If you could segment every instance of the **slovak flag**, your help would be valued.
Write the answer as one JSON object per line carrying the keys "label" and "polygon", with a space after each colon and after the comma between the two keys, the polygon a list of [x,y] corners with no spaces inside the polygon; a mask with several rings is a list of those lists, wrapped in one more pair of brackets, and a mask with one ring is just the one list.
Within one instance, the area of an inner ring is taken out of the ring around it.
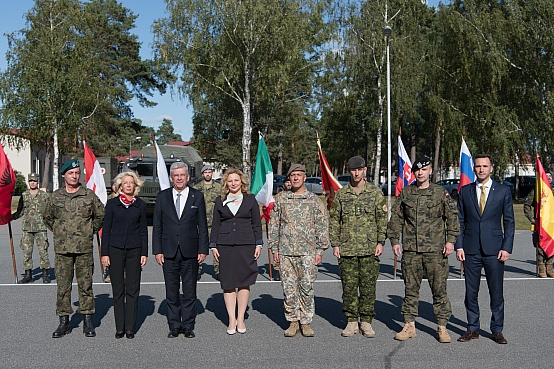
{"label": "slovak flag", "polygon": [[84,162],[86,178],[86,187],[92,190],[97,196],[104,205],[106,205],[107,199],[107,194],[106,187],[101,167],[99,163],[91,149],[87,145],[83,139],[84,151]]}
{"label": "slovak flag", "polygon": [[458,193],[460,193],[460,189],[464,186],[471,183],[475,181],[475,175],[473,169],[473,160],[469,150],[463,137],[462,138],[462,143],[460,157],[460,180],[458,188]]}
{"label": "slovak flag", "polygon": [[260,133],[259,137],[259,141],[256,158],[256,162],[252,181],[250,189],[251,193],[254,194],[258,203],[262,204],[262,211],[261,218],[265,219],[266,223],[269,223],[270,219],[270,214],[274,206],[273,189],[273,171],[271,162],[267,147]]}
{"label": "slovak flag", "polygon": [[396,183],[395,194],[398,197],[403,188],[411,184],[415,181],[415,176],[412,172],[412,164],[405,149],[400,136],[398,136],[398,149],[399,153],[398,162],[398,175]]}

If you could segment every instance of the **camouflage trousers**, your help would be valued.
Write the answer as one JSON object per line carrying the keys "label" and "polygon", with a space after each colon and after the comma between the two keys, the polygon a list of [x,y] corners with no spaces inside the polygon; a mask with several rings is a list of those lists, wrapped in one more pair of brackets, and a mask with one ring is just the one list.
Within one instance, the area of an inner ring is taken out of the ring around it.
{"label": "camouflage trousers", "polygon": [[300,321],[300,324],[310,324],[312,320],[315,310],[314,292],[313,285],[316,279],[317,273],[317,267],[315,264],[315,255],[303,256],[286,256],[280,255],[280,266],[281,280],[284,296],[284,303],[285,317],[287,321]]}
{"label": "camouflage trousers", "polygon": [[[213,259],[213,266],[214,272],[216,275],[219,274],[219,261],[217,261],[214,257]],[[208,224],[208,235],[211,235],[211,221],[209,221]],[[200,275],[202,271],[203,265],[204,264],[199,264],[198,273]]]}
{"label": "camouflage trousers", "polygon": [[79,254],[61,254],[55,253],[55,273],[57,284],[57,290],[56,313],[59,316],[64,316],[72,314],[73,310],[71,304],[71,295],[73,276],[75,275],[77,281],[79,305],[78,312],[82,314],[94,314],[95,310],[95,305],[92,284],[92,279],[94,267],[93,253]]}
{"label": "camouflage trousers", "polygon": [[537,250],[537,261],[539,264],[543,264],[547,263],[551,264],[554,260],[554,256],[548,258],[546,254],[542,248],[538,246],[538,241],[539,239],[538,232],[533,232],[533,246],[538,249]]}
{"label": "camouflage trousers", "polygon": [[20,247],[23,251],[23,264],[24,270],[28,270],[33,269],[33,263],[32,259],[33,249],[34,242],[36,241],[37,247],[39,253],[40,259],[40,265],[41,269],[49,269],[50,267],[48,252],[49,243],[46,231],[36,232],[29,232],[23,231],[20,243]]}
{"label": "camouflage trousers", "polygon": [[442,253],[421,253],[410,251],[403,251],[401,266],[403,278],[405,283],[405,297],[402,304],[401,312],[404,317],[404,322],[413,322],[418,315],[419,293],[424,271],[427,275],[428,281],[433,297],[433,310],[439,325],[446,325],[452,313],[451,305],[447,293],[447,280],[449,272],[449,267],[448,258],[444,257]]}
{"label": "camouflage trousers", "polygon": [[374,308],[376,297],[376,283],[379,271],[379,258],[372,255],[360,256],[347,257],[341,256],[338,261],[343,291],[342,297],[343,301],[343,311],[349,322],[355,322],[359,321],[371,323],[376,314]]}

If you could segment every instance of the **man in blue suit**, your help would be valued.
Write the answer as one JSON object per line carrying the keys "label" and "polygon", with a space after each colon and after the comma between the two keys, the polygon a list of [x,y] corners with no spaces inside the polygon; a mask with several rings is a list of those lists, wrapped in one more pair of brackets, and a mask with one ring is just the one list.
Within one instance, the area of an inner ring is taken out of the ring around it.
{"label": "man in blue suit", "polygon": [[[170,166],[170,177],[173,187],[162,191],[157,195],[154,213],[152,248],[157,263],[163,267],[168,309],[168,318],[170,331],[167,337],[174,338],[183,333],[186,338],[196,337],[193,331],[196,314],[195,306],[198,269],[208,253],[208,238],[205,201],[202,192],[187,186],[189,179],[188,166],[182,162],[176,162]],[[180,297],[180,283],[182,283],[183,298]]]}
{"label": "man in blue suit", "polygon": [[509,259],[513,246],[515,225],[511,192],[508,186],[498,183],[490,178],[492,171],[492,163],[489,155],[478,155],[475,157],[474,170],[477,178],[476,182],[462,187],[459,194],[458,205],[458,215],[460,223],[460,233],[455,246],[457,259],[464,262],[466,291],[465,302],[467,317],[467,332],[457,340],[461,342],[465,342],[479,338],[479,328],[480,330],[478,295],[480,283],[481,271],[484,267],[490,298],[490,306],[492,314],[490,325],[493,339],[496,343],[503,344],[508,343],[502,334],[504,319],[503,278],[504,270],[504,263]]}

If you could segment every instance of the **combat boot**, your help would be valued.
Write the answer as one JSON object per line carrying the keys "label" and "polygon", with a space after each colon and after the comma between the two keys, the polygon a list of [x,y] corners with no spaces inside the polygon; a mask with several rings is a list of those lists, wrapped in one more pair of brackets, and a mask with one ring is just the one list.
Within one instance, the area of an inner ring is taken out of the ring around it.
{"label": "combat boot", "polygon": [[405,325],[401,332],[397,333],[394,338],[397,340],[402,341],[409,340],[407,339],[416,337],[416,335],[415,322],[407,322],[409,323],[405,323]]}
{"label": "combat boot", "polygon": [[18,280],[18,284],[22,284],[31,283],[33,282],[32,271],[31,269],[27,269],[29,270],[25,270],[25,273],[23,278],[19,281]]}
{"label": "combat boot", "polygon": [[107,266],[105,269],[104,275],[102,276],[104,284],[105,283],[111,283],[111,278],[109,273],[109,269]]}
{"label": "combat boot", "polygon": [[83,316],[83,333],[84,333],[86,337],[95,337],[96,335],[94,326],[92,320],[92,315],[88,314],[84,315]]}
{"label": "combat boot", "polygon": [[545,268],[546,266],[546,275],[551,278],[554,278],[554,275],[553,266],[552,262],[547,262]]}
{"label": "combat boot", "polygon": [[369,338],[374,338],[375,336],[375,332],[369,322],[361,322],[360,327],[360,329],[364,337]]}
{"label": "combat boot", "polygon": [[348,322],[346,328],[342,331],[341,335],[344,337],[350,337],[354,335],[359,333],[358,321],[355,322]]}
{"label": "combat boot", "polygon": [[51,281],[49,275],[49,269],[43,268],[42,271],[42,275],[43,283],[47,284],[52,282]]}
{"label": "combat boot", "polygon": [[297,333],[299,333],[299,322],[297,321],[292,321],[294,322],[290,322],[290,327],[285,330],[284,335],[286,337],[292,337],[296,336]]}
{"label": "combat boot", "polygon": [[303,336],[306,337],[314,337],[314,332],[310,325],[311,324],[301,324],[301,331]]}
{"label": "combat boot", "polygon": [[449,335],[445,326],[438,325],[437,330],[437,337],[439,342],[442,343],[451,343],[451,338]]}
{"label": "combat boot", "polygon": [[279,270],[274,270],[273,273],[273,280],[276,281],[281,281],[280,274]]}
{"label": "combat boot", "polygon": [[[544,265],[541,261],[538,266],[539,272],[538,277],[541,278],[546,278],[547,276],[545,264]],[[552,265],[551,266],[552,268]]]}
{"label": "combat boot", "polygon": [[69,322],[69,316],[67,315],[65,316],[60,316],[59,319],[59,325],[57,329],[53,332],[52,337],[53,338],[60,338],[67,334],[68,334],[72,331],[71,330]]}

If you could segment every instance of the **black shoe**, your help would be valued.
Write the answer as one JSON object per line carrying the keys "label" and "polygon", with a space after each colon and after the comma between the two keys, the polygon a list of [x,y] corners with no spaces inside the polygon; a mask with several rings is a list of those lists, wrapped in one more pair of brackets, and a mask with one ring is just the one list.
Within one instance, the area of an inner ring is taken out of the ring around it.
{"label": "black shoe", "polygon": [[133,331],[127,331],[126,334],[125,333],[127,339],[134,339],[135,336],[134,335]]}
{"label": "black shoe", "polygon": [[120,339],[124,337],[123,336],[126,334],[122,331],[116,331],[115,336],[116,339]]}
{"label": "black shoe", "polygon": [[84,333],[86,337],[95,337],[96,335],[94,326],[92,320],[92,315],[90,314],[85,314],[87,315],[83,315],[83,333]]}
{"label": "black shoe", "polygon": [[215,275],[215,279],[218,281],[220,281],[219,273],[216,273]]}
{"label": "black shoe", "polygon": [[177,338],[179,336],[180,332],[180,330],[178,329],[171,329],[168,334],[168,338]]}
{"label": "black shoe", "polygon": [[280,278],[280,274],[278,270],[274,270],[273,276],[273,280],[275,281],[279,281],[281,280]]}
{"label": "black shoe", "polygon": [[53,332],[52,337],[53,338],[60,338],[67,334],[68,334],[72,331],[71,330],[69,322],[69,316],[68,315],[64,316],[60,316],[59,319],[59,323],[60,321],[58,328]]}
{"label": "black shoe", "polygon": [[27,269],[29,270],[25,270],[25,273],[23,278],[19,281],[18,280],[18,284],[22,284],[31,283],[33,282],[32,271],[31,269]]}
{"label": "black shoe", "polygon": [[195,336],[195,335],[192,329],[185,329],[184,332],[184,336],[187,338],[194,338]]}
{"label": "black shoe", "polygon": [[42,275],[43,283],[47,284],[51,283],[50,277],[49,274],[49,269],[43,268],[42,271]]}

